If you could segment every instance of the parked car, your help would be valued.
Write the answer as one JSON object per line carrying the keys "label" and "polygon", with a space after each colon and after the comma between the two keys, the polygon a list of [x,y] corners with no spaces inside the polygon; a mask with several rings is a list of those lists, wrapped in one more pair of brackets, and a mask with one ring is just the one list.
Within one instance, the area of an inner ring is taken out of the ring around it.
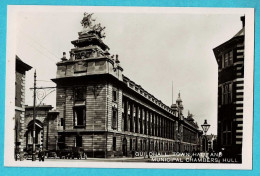
{"label": "parked car", "polygon": [[48,158],[54,158],[54,159],[58,158],[57,151],[55,150],[48,150],[50,151],[45,151],[45,156]]}
{"label": "parked car", "polygon": [[66,149],[62,149],[57,152],[57,154],[60,159],[65,158],[66,159],[70,159],[72,155],[72,149],[70,148],[64,148]]}
{"label": "parked car", "polygon": [[[24,155],[24,159],[31,160],[32,158],[33,151],[32,148],[28,148],[30,149],[25,150]],[[38,152],[37,149],[35,154],[36,158],[38,158],[38,154],[39,150]]]}
{"label": "parked car", "polygon": [[85,157],[85,152],[83,148],[79,147],[73,147],[72,150],[72,156],[71,154],[72,158],[72,159],[77,158],[77,159],[81,159]]}

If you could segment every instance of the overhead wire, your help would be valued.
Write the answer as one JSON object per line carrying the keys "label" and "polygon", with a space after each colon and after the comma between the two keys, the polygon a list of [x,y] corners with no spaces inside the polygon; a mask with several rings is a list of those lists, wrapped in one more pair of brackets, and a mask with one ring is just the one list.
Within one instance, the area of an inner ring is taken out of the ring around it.
{"label": "overhead wire", "polygon": [[58,59],[60,58],[58,57],[57,57],[55,53],[54,53],[50,50],[38,42],[39,40],[38,41],[33,38],[29,35],[23,31],[20,31],[25,35],[31,40],[37,44],[41,47],[45,49],[47,51],[52,55]]}
{"label": "overhead wire", "polygon": [[[23,31],[20,32],[25,35],[27,38],[28,39],[38,46],[39,47],[47,51],[49,54],[58,59],[61,59],[57,57],[56,54],[55,54],[47,48],[45,47],[37,41]],[[48,59],[50,59],[56,63],[58,60],[51,58],[38,49],[32,45],[31,46],[28,42],[29,45],[42,54],[48,57]],[[24,37],[23,35],[22,37]],[[26,41],[28,41],[27,39]]]}

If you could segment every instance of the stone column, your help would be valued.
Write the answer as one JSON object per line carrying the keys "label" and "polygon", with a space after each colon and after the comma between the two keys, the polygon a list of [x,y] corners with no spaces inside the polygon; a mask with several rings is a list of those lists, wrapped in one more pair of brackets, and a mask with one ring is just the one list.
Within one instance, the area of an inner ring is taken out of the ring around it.
{"label": "stone column", "polygon": [[130,131],[133,132],[134,132],[134,124],[133,111],[133,106],[134,108],[133,103],[132,101],[130,104]]}
{"label": "stone column", "polygon": [[148,135],[151,135],[151,112],[149,110],[148,115]]}
{"label": "stone column", "polygon": [[171,139],[175,140],[174,139],[174,122],[172,120],[171,125]]}
{"label": "stone column", "polygon": [[166,119],[164,117],[164,137],[167,138],[166,133],[167,135],[166,124]]}
{"label": "stone column", "polygon": [[152,113],[152,136],[155,136],[155,128],[154,117],[154,113]]}
{"label": "stone column", "polygon": [[163,137],[163,120],[162,116],[160,116],[160,120],[161,128],[161,137]]}
{"label": "stone column", "polygon": [[126,127],[126,131],[130,131],[130,125],[129,121],[130,123],[129,116],[130,118],[129,109],[129,102],[127,98],[126,102],[125,106],[126,104],[126,122],[125,123]]}
{"label": "stone column", "polygon": [[166,119],[166,125],[167,129],[166,127],[167,131],[166,129],[167,133],[167,138],[169,138],[169,121],[170,120]]}
{"label": "stone column", "polygon": [[143,110],[143,134],[146,134],[146,113],[144,107]]}
{"label": "stone column", "polygon": [[154,115],[155,121],[155,136],[158,136],[157,131],[158,133],[158,128],[157,119],[157,115],[156,114]]}
{"label": "stone column", "polygon": [[141,105],[140,107],[140,111],[139,109],[140,113],[140,134],[143,134],[143,111]]}
{"label": "stone column", "polygon": [[158,137],[162,136],[161,135],[160,131],[161,133],[160,121],[160,116],[158,114],[157,119],[158,130],[157,134],[158,132]]}
{"label": "stone column", "polygon": [[139,108],[137,104],[136,104],[135,108],[136,106],[136,114],[135,112],[136,116],[135,114],[135,120],[136,124],[135,125],[136,129],[135,132],[138,133],[140,132],[139,127],[139,116],[140,118],[139,113]]}
{"label": "stone column", "polygon": [[147,120],[146,118],[147,122],[147,135],[151,135],[148,133],[150,132],[149,129],[150,131],[149,127],[150,123],[149,125],[149,114],[150,116],[148,109],[147,111],[147,115],[146,113]]}
{"label": "stone column", "polygon": [[164,139],[165,135],[164,131],[165,129],[164,122],[164,118],[162,116],[162,136]]}

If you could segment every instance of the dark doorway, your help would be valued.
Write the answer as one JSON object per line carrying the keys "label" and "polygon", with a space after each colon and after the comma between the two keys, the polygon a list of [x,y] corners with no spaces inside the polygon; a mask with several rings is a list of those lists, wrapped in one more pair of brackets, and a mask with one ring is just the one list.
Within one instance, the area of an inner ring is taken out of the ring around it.
{"label": "dark doorway", "polygon": [[128,139],[124,138],[122,144],[122,146],[123,156],[127,156],[127,140]]}
{"label": "dark doorway", "polygon": [[82,136],[76,136],[76,147],[82,147]]}

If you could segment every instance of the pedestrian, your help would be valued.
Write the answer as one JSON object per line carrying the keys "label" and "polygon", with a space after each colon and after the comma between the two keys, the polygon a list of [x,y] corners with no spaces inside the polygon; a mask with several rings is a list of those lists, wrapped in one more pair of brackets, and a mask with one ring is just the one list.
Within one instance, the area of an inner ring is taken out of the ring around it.
{"label": "pedestrian", "polygon": [[132,158],[134,158],[135,152],[136,151],[132,150]]}
{"label": "pedestrian", "polygon": [[43,161],[44,163],[44,159],[45,155],[43,150],[42,149],[41,147],[38,154],[39,161]]}
{"label": "pedestrian", "polygon": [[39,162],[40,162],[42,158],[41,153],[41,148],[38,153]]}

